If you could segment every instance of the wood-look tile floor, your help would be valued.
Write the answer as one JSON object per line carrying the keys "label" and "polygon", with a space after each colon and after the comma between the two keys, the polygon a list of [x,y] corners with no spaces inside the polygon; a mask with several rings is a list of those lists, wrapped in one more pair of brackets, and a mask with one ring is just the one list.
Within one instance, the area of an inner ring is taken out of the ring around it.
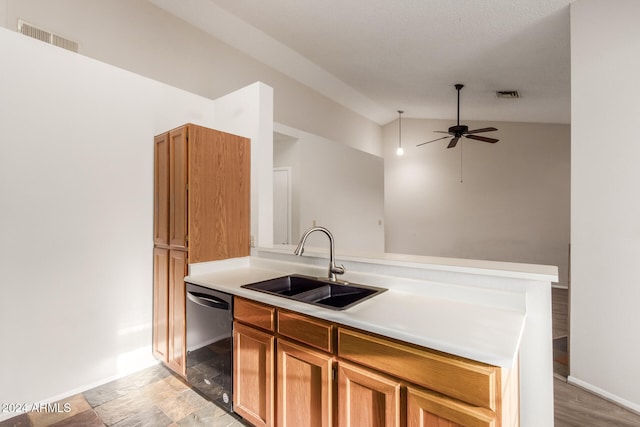
{"label": "wood-look tile floor", "polygon": [[160,364],[142,371],[73,396],[56,403],[52,412],[28,412],[1,422],[0,427],[23,427],[27,426],[40,427],[50,426],[61,427],[93,427],[103,426],[126,427],[190,427],[195,426],[230,427],[247,426],[241,420],[227,413],[195,392]]}

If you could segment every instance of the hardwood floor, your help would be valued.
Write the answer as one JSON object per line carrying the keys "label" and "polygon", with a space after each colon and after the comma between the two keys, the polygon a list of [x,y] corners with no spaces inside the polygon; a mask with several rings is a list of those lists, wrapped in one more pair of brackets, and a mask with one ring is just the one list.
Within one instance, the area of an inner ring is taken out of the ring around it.
{"label": "hardwood floor", "polygon": [[555,427],[636,427],[640,426],[640,415],[627,410],[580,388],[567,383],[559,378],[554,378],[554,411]]}
{"label": "hardwood floor", "polygon": [[554,339],[568,336],[569,332],[569,293],[568,289],[556,288],[552,288],[552,320],[553,328],[552,335]]}
{"label": "hardwood floor", "polygon": [[556,377],[567,378],[569,374],[569,319],[569,291],[566,289],[552,288],[552,326],[553,348],[553,369]]}
{"label": "hardwood floor", "polygon": [[566,379],[569,374],[569,291],[566,289],[552,288],[552,307],[554,375],[554,399],[555,427],[581,427],[585,426],[604,427],[613,427],[617,426],[640,427],[640,414],[636,414],[580,388],[567,383]]}

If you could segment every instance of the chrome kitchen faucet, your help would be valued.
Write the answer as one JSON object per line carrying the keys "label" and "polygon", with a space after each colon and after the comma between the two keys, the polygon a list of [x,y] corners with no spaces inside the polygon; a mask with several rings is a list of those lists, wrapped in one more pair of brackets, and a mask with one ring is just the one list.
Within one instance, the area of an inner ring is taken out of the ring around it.
{"label": "chrome kitchen faucet", "polygon": [[344,274],[346,270],[344,265],[336,266],[335,262],[334,253],[334,239],[332,234],[327,228],[319,226],[314,226],[305,231],[297,247],[294,252],[295,255],[300,256],[304,253],[304,245],[308,237],[311,233],[316,231],[320,231],[324,233],[328,236],[330,245],[330,250],[329,254],[330,258],[330,262],[328,272],[328,277],[330,281],[337,282],[336,275],[339,274]]}

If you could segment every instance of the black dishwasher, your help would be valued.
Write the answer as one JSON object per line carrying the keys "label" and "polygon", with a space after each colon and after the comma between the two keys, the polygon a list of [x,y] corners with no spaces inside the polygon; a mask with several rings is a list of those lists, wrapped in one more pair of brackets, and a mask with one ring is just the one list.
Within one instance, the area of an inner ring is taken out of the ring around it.
{"label": "black dishwasher", "polygon": [[233,362],[233,342],[232,338],[233,318],[233,296],[229,294],[189,283],[186,286],[187,295],[186,308],[187,381],[192,387],[228,412],[232,412]]}

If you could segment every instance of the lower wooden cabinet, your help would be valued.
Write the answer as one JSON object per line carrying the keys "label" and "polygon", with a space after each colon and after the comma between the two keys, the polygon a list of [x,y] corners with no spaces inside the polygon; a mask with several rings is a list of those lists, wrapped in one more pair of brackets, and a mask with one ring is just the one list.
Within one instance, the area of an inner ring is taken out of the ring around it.
{"label": "lower wooden cabinet", "polygon": [[518,427],[518,366],[511,369],[488,365],[345,327],[329,322],[241,298],[236,298],[234,330],[234,410],[254,426],[301,427],[457,427]]}
{"label": "lower wooden cabinet", "polygon": [[233,403],[235,412],[257,427],[268,427],[274,425],[274,360],[275,338],[272,334],[266,333],[234,321],[234,367],[233,371],[234,377]]}
{"label": "lower wooden cabinet", "polygon": [[333,426],[334,395],[333,390],[333,356],[278,338],[277,345],[277,398],[276,402],[278,427],[297,427],[301,426],[314,427],[329,427]]}
{"label": "lower wooden cabinet", "polygon": [[156,247],[153,252],[154,256],[153,327],[153,340],[152,347],[154,356],[163,362],[174,371],[184,377],[186,376],[186,292],[183,278],[186,274],[187,264],[185,251],[179,251]]}
{"label": "lower wooden cabinet", "polygon": [[152,348],[154,356],[158,359],[166,363],[168,362],[168,325],[169,271],[169,250],[155,247],[153,251],[154,262],[153,281],[153,339]]}
{"label": "lower wooden cabinet", "polygon": [[352,364],[340,361],[338,365],[338,426],[343,427],[400,427],[404,425],[404,419],[403,400],[401,394],[401,384],[398,380]]}
{"label": "lower wooden cabinet", "polygon": [[168,340],[168,358],[167,365],[175,372],[186,378],[186,290],[184,278],[187,274],[187,251],[169,250],[169,294],[168,307],[169,317]]}

